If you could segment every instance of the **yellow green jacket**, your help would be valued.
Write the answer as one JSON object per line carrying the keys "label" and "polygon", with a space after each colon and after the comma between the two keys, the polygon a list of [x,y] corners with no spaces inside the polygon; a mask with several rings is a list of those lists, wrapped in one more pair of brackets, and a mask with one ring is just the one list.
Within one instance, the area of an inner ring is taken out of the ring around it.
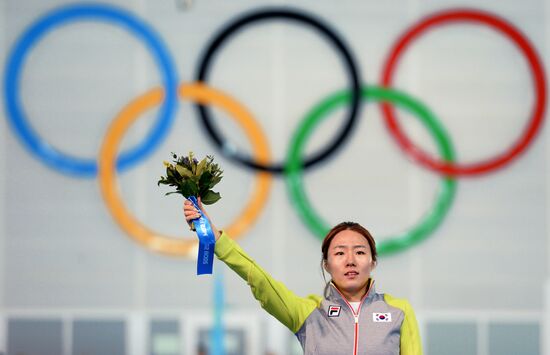
{"label": "yellow green jacket", "polygon": [[248,283],[254,296],[265,310],[272,315],[295,334],[300,342],[305,354],[325,355],[362,355],[422,355],[421,343],[414,311],[406,300],[394,298],[387,294],[376,293],[373,282],[369,281],[367,293],[361,301],[358,311],[355,311],[334,285],[331,284],[325,297],[314,295],[299,297],[286,288],[284,284],[275,280],[252,260],[227,234],[223,233],[215,245],[215,255]]}

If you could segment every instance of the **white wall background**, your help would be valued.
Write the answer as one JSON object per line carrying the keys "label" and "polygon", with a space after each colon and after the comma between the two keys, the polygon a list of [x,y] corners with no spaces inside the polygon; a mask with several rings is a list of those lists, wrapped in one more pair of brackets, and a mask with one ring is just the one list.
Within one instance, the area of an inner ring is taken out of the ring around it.
{"label": "white wall background", "polygon": [[[66,317],[116,315],[130,319],[129,354],[145,353],[140,320],[154,314],[180,314],[190,309],[208,312],[211,306],[212,277],[195,276],[195,262],[151,253],[129,239],[114,222],[102,201],[97,180],[68,177],[43,165],[22,146],[5,120],[0,122],[0,314],[4,318],[16,316],[55,316]],[[454,204],[442,225],[426,242],[396,256],[382,258],[375,273],[378,290],[410,299],[423,326],[433,320],[468,320],[478,325],[478,354],[487,354],[487,324],[492,321],[531,321],[549,325],[550,313],[547,186],[548,155],[545,129],[539,133],[529,150],[502,170],[474,178],[461,178]],[[527,120],[535,98],[527,62],[510,42],[499,34],[480,25],[443,26],[423,37],[408,51],[396,72],[396,87],[418,98],[434,111],[451,136],[460,162],[475,162],[503,151],[518,137]],[[80,22],[57,29],[34,47],[23,70],[21,99],[33,127],[51,146],[78,156],[95,158],[109,122],[130,100],[161,82],[158,69],[140,42],[120,28],[96,22]],[[445,1],[413,0],[370,1],[247,1],[195,0],[189,9],[178,8],[176,0],[110,0],[147,21],[167,43],[182,82],[191,81],[202,49],[216,30],[235,16],[264,4],[291,5],[323,18],[346,39],[360,66],[363,83],[378,83],[385,58],[399,34],[423,16],[438,10],[465,7],[487,10],[508,20],[528,37],[548,67],[550,4],[542,0],[508,1]],[[346,86],[346,76],[335,53],[317,34],[305,28],[282,22],[272,22],[248,28],[225,46],[215,62],[210,84],[234,96],[250,110],[266,133],[274,159],[283,160],[292,134],[306,112],[328,94]],[[440,178],[406,158],[388,133],[377,105],[365,104],[356,130],[340,152],[304,176],[306,191],[320,214],[331,224],[353,219],[367,226],[379,240],[409,228],[429,209],[437,193]],[[213,153],[227,172],[219,188],[224,198],[208,210],[221,227],[233,220],[248,197],[255,174],[227,161],[209,142],[190,103],[182,101],[173,130],[152,156],[118,178],[126,205],[143,223],[162,233],[191,237],[181,215],[181,199],[165,196],[155,184],[171,151],[182,153],[193,150],[200,156]],[[275,178],[267,208],[240,243],[264,267],[298,294],[321,293],[323,284],[319,269],[320,243],[302,223],[291,205],[282,177]],[[18,36],[38,17],[67,1],[44,0],[0,1],[0,44],[3,64]],[[262,315],[244,282],[226,271],[226,299],[229,310]],[[261,346],[276,353],[287,352],[286,331],[262,317],[268,337]],[[324,145],[341,120],[343,109],[316,132],[308,145],[309,153]],[[430,138],[411,116],[402,115],[407,131],[422,148],[435,151]],[[242,151],[251,149],[244,134],[221,115],[216,123]],[[149,126],[145,123],[132,130],[123,144],[127,146],[138,141]],[[541,346],[550,355],[550,329],[541,329]],[[0,327],[0,346],[6,347],[5,322]],[[142,120],[153,121],[154,111]]]}

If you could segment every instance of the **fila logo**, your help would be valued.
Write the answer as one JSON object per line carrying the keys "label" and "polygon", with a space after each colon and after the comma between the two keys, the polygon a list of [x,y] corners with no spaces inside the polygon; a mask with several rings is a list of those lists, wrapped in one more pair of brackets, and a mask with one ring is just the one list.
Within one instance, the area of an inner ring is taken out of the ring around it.
{"label": "fila logo", "polygon": [[339,317],[341,309],[341,306],[337,306],[331,305],[328,310],[328,317]]}
{"label": "fila logo", "polygon": [[391,322],[391,313],[373,313],[373,321],[376,322]]}

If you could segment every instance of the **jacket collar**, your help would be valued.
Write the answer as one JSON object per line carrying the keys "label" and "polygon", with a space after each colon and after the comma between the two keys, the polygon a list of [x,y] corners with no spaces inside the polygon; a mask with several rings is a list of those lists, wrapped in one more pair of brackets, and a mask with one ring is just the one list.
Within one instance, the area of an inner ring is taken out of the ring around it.
{"label": "jacket collar", "polygon": [[[346,303],[348,302],[343,296],[334,283],[331,280],[330,285],[328,292],[327,300],[332,301],[340,301]],[[366,286],[367,292],[363,297],[362,302],[370,303],[376,294],[375,289],[375,285],[374,279],[370,278],[369,279]]]}

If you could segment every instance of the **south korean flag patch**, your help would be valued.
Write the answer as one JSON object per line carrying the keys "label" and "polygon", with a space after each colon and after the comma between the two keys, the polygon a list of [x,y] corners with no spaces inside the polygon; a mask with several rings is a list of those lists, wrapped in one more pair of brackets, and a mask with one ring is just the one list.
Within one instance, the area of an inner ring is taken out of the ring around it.
{"label": "south korean flag patch", "polygon": [[330,305],[328,309],[328,317],[339,317],[341,309],[341,306],[331,305]]}
{"label": "south korean flag patch", "polygon": [[373,313],[373,321],[376,322],[391,322],[391,313]]}

